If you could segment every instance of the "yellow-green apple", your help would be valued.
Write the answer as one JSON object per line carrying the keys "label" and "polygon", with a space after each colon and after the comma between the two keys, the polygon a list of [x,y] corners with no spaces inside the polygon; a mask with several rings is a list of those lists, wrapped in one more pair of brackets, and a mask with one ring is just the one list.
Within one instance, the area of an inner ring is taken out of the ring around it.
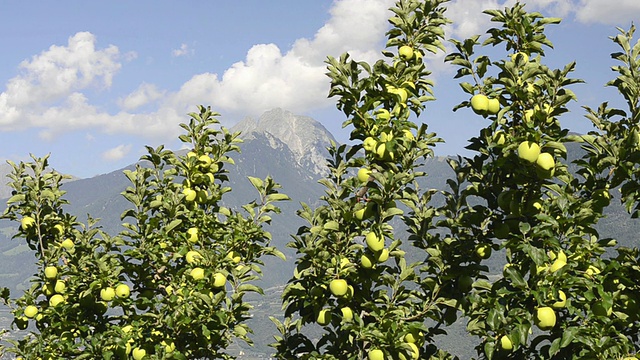
{"label": "yellow-green apple", "polygon": [[518,147],[517,151],[519,158],[532,163],[536,162],[537,159],[540,154],[540,146],[536,143],[532,141],[523,141]]}
{"label": "yellow-green apple", "polygon": [[555,326],[556,322],[556,315],[554,309],[550,307],[539,307],[536,311],[535,322],[538,327],[542,330],[550,330]]}
{"label": "yellow-green apple", "polygon": [[362,183],[368,182],[369,178],[371,174],[371,170],[366,168],[360,168],[358,171],[357,176],[358,180]]}
{"label": "yellow-green apple", "polygon": [[592,197],[593,200],[595,205],[599,208],[604,208],[604,207],[609,205],[610,203],[611,196],[608,190],[609,189],[603,188],[605,189],[598,189],[593,192]]}
{"label": "yellow-green apple", "polygon": [[552,303],[552,307],[555,309],[560,309],[565,307],[567,299],[566,295],[562,290],[558,290],[558,298],[559,300]]}
{"label": "yellow-green apple", "polygon": [[368,137],[364,139],[363,143],[363,147],[365,151],[370,152],[374,152],[377,146],[377,141],[372,137]]}
{"label": "yellow-green apple", "polygon": [[471,106],[473,111],[478,114],[483,114],[488,111],[489,107],[489,100],[487,96],[483,94],[475,94],[471,99]]}
{"label": "yellow-green apple", "polygon": [[385,356],[382,350],[378,349],[372,349],[367,353],[368,360],[384,360],[385,358]]}
{"label": "yellow-green apple", "polygon": [[116,295],[120,298],[125,298],[129,297],[130,293],[130,289],[128,285],[126,284],[120,284],[116,287],[115,291]]}
{"label": "yellow-green apple", "polygon": [[57,267],[53,266],[47,266],[44,270],[45,277],[50,280],[56,279],[58,274],[58,270]]}
{"label": "yellow-green apple", "polygon": [[227,255],[226,258],[231,260],[234,263],[238,264],[241,260],[241,256],[238,252],[234,251],[230,251]]}
{"label": "yellow-green apple", "polygon": [[115,290],[111,287],[107,287],[100,290],[100,296],[103,301],[112,301],[115,296]]}
{"label": "yellow-green apple", "polygon": [[374,263],[372,259],[367,254],[363,254],[361,257],[360,262],[363,268],[368,269],[372,268]]}
{"label": "yellow-green apple", "polygon": [[132,350],[132,355],[134,360],[142,360],[146,355],[146,350],[138,347],[137,347]]}
{"label": "yellow-green apple", "polygon": [[195,267],[197,268],[193,268],[190,272],[190,276],[195,280],[200,280],[204,278],[204,269],[203,269],[199,267]]}
{"label": "yellow-green apple", "polygon": [[34,318],[38,313],[38,309],[36,306],[32,305],[29,305],[25,307],[24,311],[24,315],[28,318]]}
{"label": "yellow-green apple", "polygon": [[35,224],[35,219],[29,216],[24,216],[21,220],[21,228],[25,230],[31,227]]}
{"label": "yellow-green apple", "polygon": [[417,343],[423,339],[425,334],[421,331],[417,329],[413,329],[413,330],[406,334],[405,334],[404,338],[403,338],[405,342],[410,343]]}
{"label": "yellow-green apple", "polygon": [[321,310],[320,310],[317,316],[316,320],[319,325],[326,325],[330,323],[332,316],[330,309],[323,309]]}
{"label": "yellow-green apple", "polygon": [[499,112],[500,108],[500,104],[498,99],[494,98],[490,98],[488,101],[488,104],[487,113],[492,114],[496,114]]}
{"label": "yellow-green apple", "polygon": [[389,251],[385,248],[383,248],[383,249],[375,253],[376,259],[376,260],[378,263],[382,263],[389,259]]}
{"label": "yellow-green apple", "polygon": [[65,300],[63,296],[59,294],[54,294],[49,300],[49,304],[51,307],[55,307],[62,303],[64,303]]}
{"label": "yellow-green apple", "polygon": [[404,45],[399,48],[398,53],[400,58],[404,60],[410,60],[414,55],[414,51],[412,47],[407,45]]}
{"label": "yellow-green apple", "polygon": [[511,59],[513,62],[517,62],[519,58],[521,61],[525,63],[529,62],[529,57],[526,53],[522,52],[519,52],[511,55]]}
{"label": "yellow-green apple", "polygon": [[391,115],[389,111],[386,109],[379,109],[374,112],[374,115],[375,113],[377,119],[382,121],[386,121],[390,120]]}
{"label": "yellow-green apple", "polygon": [[353,312],[351,308],[347,306],[341,308],[342,317],[343,321],[348,322],[350,322],[353,318]]}
{"label": "yellow-green apple", "polygon": [[380,237],[373,231],[371,231],[367,233],[365,237],[366,243],[370,250],[374,252],[381,251],[384,247],[384,237]]}
{"label": "yellow-green apple", "polygon": [[223,288],[226,284],[226,282],[227,280],[225,275],[219,272],[216,272],[213,276],[213,286],[216,288]]}
{"label": "yellow-green apple", "polygon": [[513,344],[509,337],[507,335],[503,335],[500,339],[500,345],[502,350],[507,351],[511,351],[513,348]]}
{"label": "yellow-green apple", "polygon": [[187,229],[187,236],[188,234],[187,240],[192,243],[196,243],[198,240],[198,228],[194,227]]}
{"label": "yellow-green apple", "polygon": [[74,241],[68,238],[64,240],[60,243],[60,245],[61,247],[68,250],[72,249],[74,246]]}
{"label": "yellow-green apple", "polygon": [[192,264],[196,264],[200,262],[202,258],[201,254],[197,251],[193,250],[189,250],[185,256],[187,263]]}
{"label": "yellow-green apple", "polygon": [[196,191],[188,187],[183,189],[183,195],[185,196],[185,200],[189,202],[194,202],[197,196],[197,192]]}
{"label": "yellow-green apple", "polygon": [[476,253],[481,259],[486,259],[490,257],[491,255],[492,250],[491,246],[487,244],[484,244],[479,246],[475,249]]}
{"label": "yellow-green apple", "polygon": [[506,134],[503,130],[499,130],[494,133],[492,137],[492,140],[494,144],[500,146],[505,144],[506,140]]}
{"label": "yellow-green apple", "polygon": [[57,293],[61,294],[65,292],[66,287],[66,283],[62,280],[57,280],[55,283],[54,287],[54,291]]}
{"label": "yellow-green apple", "polygon": [[545,171],[549,171],[555,167],[555,161],[553,156],[549,153],[543,152],[545,153],[540,153],[536,160],[536,164],[543,170]]}
{"label": "yellow-green apple", "polygon": [[348,284],[346,280],[342,279],[334,279],[330,282],[329,286],[330,290],[333,295],[337,297],[341,297],[347,294],[348,288]]}
{"label": "yellow-green apple", "polygon": [[62,224],[56,224],[54,227],[54,231],[55,229],[58,234],[63,234],[64,232],[64,228]]}

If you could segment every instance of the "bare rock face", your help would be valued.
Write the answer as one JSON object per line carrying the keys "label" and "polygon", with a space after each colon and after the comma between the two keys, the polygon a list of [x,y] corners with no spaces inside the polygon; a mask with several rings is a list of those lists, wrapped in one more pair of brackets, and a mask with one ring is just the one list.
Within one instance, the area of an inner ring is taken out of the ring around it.
{"label": "bare rock face", "polygon": [[271,144],[274,149],[281,145],[281,143],[285,144],[294,155],[298,165],[309,170],[319,176],[324,176],[327,172],[326,166],[327,150],[331,143],[336,141],[330,132],[320,123],[309,117],[296,115],[286,110],[276,108],[262,114],[259,119],[247,118],[232,127],[230,131],[242,131],[242,139],[251,139],[255,137],[252,133],[260,134],[272,139]]}

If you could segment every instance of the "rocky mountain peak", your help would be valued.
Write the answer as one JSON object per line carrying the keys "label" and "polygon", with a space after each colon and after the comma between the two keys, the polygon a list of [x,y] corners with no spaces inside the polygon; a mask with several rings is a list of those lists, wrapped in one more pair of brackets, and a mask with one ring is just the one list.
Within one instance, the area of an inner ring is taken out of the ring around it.
{"label": "rocky mountain peak", "polygon": [[326,159],[328,155],[326,149],[332,141],[336,141],[332,135],[322,124],[310,117],[297,115],[283,109],[277,108],[264,113],[257,119],[247,118],[232,127],[231,131],[241,131],[243,139],[248,140],[253,138],[252,133],[264,134],[268,137],[273,137],[286,144],[295,156],[299,165],[307,168],[319,175],[326,175]]}

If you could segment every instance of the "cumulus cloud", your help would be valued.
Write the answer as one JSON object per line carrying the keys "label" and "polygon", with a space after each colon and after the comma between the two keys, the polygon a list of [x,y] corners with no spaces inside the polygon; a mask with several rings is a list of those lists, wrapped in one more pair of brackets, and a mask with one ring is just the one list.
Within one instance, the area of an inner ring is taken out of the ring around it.
{"label": "cumulus cloud", "polygon": [[175,49],[172,52],[172,56],[177,57],[185,56],[190,55],[194,53],[194,50],[190,49],[188,45],[186,43],[182,43],[180,47],[181,48]]}
{"label": "cumulus cloud", "polygon": [[634,0],[619,0],[614,2],[607,0],[580,0],[575,10],[577,19],[582,22],[587,23],[601,23],[609,25],[627,26],[630,21],[637,20],[640,16],[640,1]]}
{"label": "cumulus cloud", "polygon": [[132,145],[126,145],[122,144],[106,151],[102,153],[102,158],[107,161],[116,161],[121,159],[129,153],[132,147]]}
{"label": "cumulus cloud", "polygon": [[126,110],[133,110],[162,98],[165,92],[158,89],[155,85],[151,84],[143,83],[133,92],[128,95],[123,99],[119,101],[121,107]]}

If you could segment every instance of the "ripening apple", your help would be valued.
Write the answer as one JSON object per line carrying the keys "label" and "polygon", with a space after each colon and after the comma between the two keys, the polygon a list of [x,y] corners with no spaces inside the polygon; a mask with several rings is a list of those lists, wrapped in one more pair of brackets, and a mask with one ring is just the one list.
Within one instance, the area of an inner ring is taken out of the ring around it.
{"label": "ripening apple", "polygon": [[543,170],[545,171],[549,171],[555,167],[555,161],[552,155],[551,154],[544,152],[546,153],[540,153],[536,160],[536,164]]}
{"label": "ripening apple", "polygon": [[66,283],[65,282],[61,280],[57,280],[55,283],[54,287],[54,291],[57,293],[61,294],[65,292],[66,287]]}
{"label": "ripening apple", "polygon": [[146,355],[146,350],[138,347],[137,347],[132,350],[132,355],[134,359],[135,360],[142,360]]}
{"label": "ripening apple", "polygon": [[318,314],[316,320],[318,324],[323,326],[329,324],[331,320],[332,316],[330,309],[322,309]]}
{"label": "ripening apple", "polygon": [[501,146],[505,144],[506,140],[506,134],[503,130],[499,130],[494,133],[492,137],[492,140],[495,145]]}
{"label": "ripening apple", "polygon": [[197,251],[193,250],[186,252],[185,258],[188,264],[196,264],[200,262],[202,258],[201,254]]}
{"label": "ripening apple", "polygon": [[487,113],[492,114],[496,114],[498,113],[500,109],[500,105],[499,100],[495,98],[492,98],[488,100],[488,104]]}
{"label": "ripening apple", "polygon": [[483,94],[475,94],[471,99],[471,106],[473,111],[477,114],[483,114],[489,110],[489,100],[487,96]]}
{"label": "ripening apple", "polygon": [[203,269],[199,267],[195,267],[197,268],[193,268],[190,272],[190,275],[193,279],[197,281],[203,279],[204,277],[204,269]]}
{"label": "ripening apple", "polygon": [[61,247],[67,250],[69,250],[73,248],[74,246],[74,241],[68,238],[64,240],[60,243],[60,245]]}
{"label": "ripening apple", "polygon": [[523,59],[521,61],[525,63],[528,63],[529,61],[529,57],[526,53],[522,52],[519,52],[511,55],[511,59],[514,63],[515,62],[519,59]]}
{"label": "ripening apple", "polygon": [[388,249],[384,248],[380,251],[375,253],[376,259],[376,260],[378,263],[382,263],[389,259],[389,253]]}
{"label": "ripening apple", "polygon": [[29,216],[26,216],[21,219],[21,226],[23,230],[25,230],[31,227],[35,224],[35,219]]}
{"label": "ripening apple", "polygon": [[216,288],[223,288],[226,284],[226,282],[227,280],[225,275],[221,273],[217,272],[213,275],[213,286]]}
{"label": "ripening apple", "polygon": [[374,263],[374,262],[367,254],[363,254],[360,259],[360,262],[363,268],[367,269],[371,269],[373,267]]}
{"label": "ripening apple", "polygon": [[379,349],[373,349],[368,352],[368,360],[384,360],[385,358],[383,351]]}
{"label": "ripening apple", "polygon": [[347,306],[341,308],[342,318],[344,322],[348,322],[352,321],[353,317],[353,312],[351,308]]}
{"label": "ripening apple", "polygon": [[374,152],[377,146],[377,141],[372,137],[368,137],[364,139],[363,143],[363,147],[365,151],[370,152]]}
{"label": "ripening apple", "polygon": [[187,229],[187,236],[188,234],[187,240],[191,243],[196,243],[198,240],[198,228],[194,227]]}
{"label": "ripening apple", "polygon": [[56,224],[54,227],[54,231],[55,229],[58,234],[63,234],[64,232],[64,228],[62,224]]}
{"label": "ripening apple", "polygon": [[347,294],[348,288],[348,284],[346,280],[342,279],[334,279],[330,282],[329,286],[330,290],[333,295],[337,297],[341,297]]}
{"label": "ripening apple", "polygon": [[45,277],[50,280],[56,279],[58,274],[58,269],[54,266],[47,266],[44,270]]}
{"label": "ripening apple", "polygon": [[566,294],[561,290],[558,290],[558,296],[559,300],[551,304],[554,309],[560,309],[565,307],[567,300]]}
{"label": "ripening apple", "polygon": [[536,325],[542,330],[550,330],[555,326],[556,322],[556,315],[554,310],[550,307],[541,307],[537,309],[535,320]]}
{"label": "ripening apple", "polygon": [[540,154],[540,146],[536,143],[532,141],[523,141],[518,147],[517,151],[519,158],[532,163],[536,162],[537,159]]}
{"label": "ripening apple", "polygon": [[189,202],[191,202],[195,201],[197,194],[198,193],[194,190],[190,188],[184,188],[183,191],[183,195],[185,196],[185,200]]}
{"label": "ripening apple", "polygon": [[390,120],[391,115],[389,111],[386,109],[379,109],[374,112],[374,115],[375,113],[377,119],[382,121],[386,121]]}
{"label": "ripening apple", "polygon": [[[419,359],[420,353],[419,349],[415,343],[409,343],[411,342],[407,343],[404,344],[407,344],[411,349],[411,358],[415,360]],[[402,353],[398,355],[400,359],[405,359],[404,353],[403,355]]]}
{"label": "ripening apple", "polygon": [[241,260],[241,256],[238,252],[234,251],[230,251],[227,255],[226,258],[231,260],[233,263],[238,264]]}
{"label": "ripening apple", "polygon": [[404,45],[400,47],[398,52],[399,56],[402,60],[410,60],[414,55],[414,51],[412,47],[407,45]]}
{"label": "ripening apple", "polygon": [[112,301],[115,296],[115,290],[111,287],[107,287],[100,290],[100,296],[103,301]]}
{"label": "ripening apple", "polygon": [[500,341],[501,349],[505,351],[511,351],[513,348],[513,344],[509,337],[507,335],[503,335],[500,339]]}
{"label": "ripening apple", "polygon": [[28,318],[34,318],[38,313],[38,309],[36,306],[32,305],[29,305],[25,307],[24,311],[24,315]]}
{"label": "ripening apple", "polygon": [[55,307],[59,305],[60,304],[64,303],[65,300],[63,296],[59,294],[54,294],[49,300],[49,304],[51,307]]}
{"label": "ripening apple", "polygon": [[413,330],[406,334],[403,338],[405,342],[410,343],[417,343],[423,339],[425,334],[421,331],[417,329],[413,329]]}
{"label": "ripening apple", "polygon": [[128,298],[130,294],[130,289],[128,285],[126,284],[120,284],[116,287],[115,291],[116,295],[120,298]]}
{"label": "ripening apple", "polygon": [[477,247],[476,250],[475,249],[477,255],[482,259],[486,259],[490,257],[491,255],[492,249],[490,245],[486,244],[485,244]]}
{"label": "ripening apple", "polygon": [[371,231],[366,234],[365,238],[367,246],[374,252],[381,251],[384,247],[384,237],[378,237],[374,231]]}
{"label": "ripening apple", "polygon": [[358,170],[357,176],[358,180],[362,183],[367,183],[371,174],[371,170],[366,168],[362,168]]}

